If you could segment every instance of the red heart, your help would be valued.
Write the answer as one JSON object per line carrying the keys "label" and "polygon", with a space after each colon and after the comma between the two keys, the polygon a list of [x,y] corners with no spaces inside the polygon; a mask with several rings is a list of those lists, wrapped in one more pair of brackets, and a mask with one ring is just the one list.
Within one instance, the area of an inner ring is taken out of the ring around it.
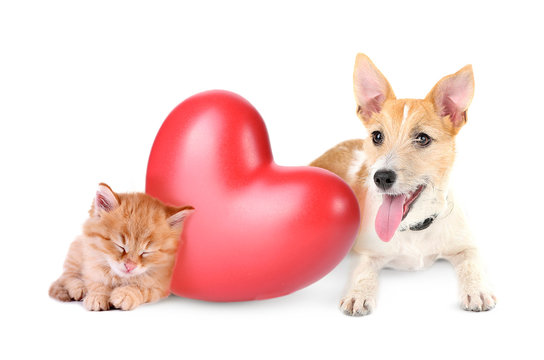
{"label": "red heart", "polygon": [[250,103],[236,94],[224,91],[209,91],[192,96],[176,107],[164,122],[154,142],[148,165],[146,191],[151,195],[169,204],[194,206],[196,210],[186,221],[170,288],[177,295],[211,301],[239,301],[270,298],[287,294],[313,283],[333,269],[349,251],[357,232],[360,218],[357,200],[348,185],[335,175],[324,170],[310,167],[282,167],[274,163],[266,128],[260,115]]}

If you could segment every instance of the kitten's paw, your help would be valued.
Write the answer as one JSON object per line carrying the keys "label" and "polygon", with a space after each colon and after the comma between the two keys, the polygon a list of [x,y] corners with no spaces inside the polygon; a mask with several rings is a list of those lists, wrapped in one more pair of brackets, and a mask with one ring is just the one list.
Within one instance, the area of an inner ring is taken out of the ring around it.
{"label": "kitten's paw", "polygon": [[77,278],[72,278],[74,279],[69,279],[65,281],[65,286],[71,299],[78,301],[82,300],[85,296],[87,292],[87,290],[82,280]]}
{"label": "kitten's paw", "polygon": [[141,293],[136,289],[128,287],[120,287],[113,290],[109,301],[115,308],[123,310],[132,310],[141,304]]}
{"label": "kitten's paw", "polygon": [[464,310],[477,312],[482,311],[486,311],[490,310],[494,308],[496,304],[496,298],[491,291],[474,291],[469,293],[467,292],[462,295],[461,305]]}
{"label": "kitten's paw", "polygon": [[67,302],[71,301],[71,298],[68,291],[64,286],[61,281],[57,280],[51,286],[49,290],[49,296],[60,301]]}
{"label": "kitten's paw", "polygon": [[99,294],[94,294],[90,293],[92,294],[86,294],[88,295],[84,298],[83,303],[86,309],[90,311],[99,311],[108,310],[109,308],[109,299],[107,295]]}
{"label": "kitten's paw", "polygon": [[344,314],[352,316],[363,316],[368,315],[372,312],[375,307],[376,302],[374,297],[372,296],[365,295],[359,292],[349,292],[340,302],[340,308]]}

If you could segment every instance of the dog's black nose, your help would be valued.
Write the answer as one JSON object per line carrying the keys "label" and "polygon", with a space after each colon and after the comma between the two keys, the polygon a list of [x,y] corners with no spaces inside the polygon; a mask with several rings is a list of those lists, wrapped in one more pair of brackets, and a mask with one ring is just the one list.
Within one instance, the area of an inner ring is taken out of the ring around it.
{"label": "dog's black nose", "polygon": [[378,188],[382,189],[383,190],[387,190],[391,188],[395,182],[396,180],[396,174],[394,171],[388,170],[380,170],[375,173],[374,177],[374,181]]}

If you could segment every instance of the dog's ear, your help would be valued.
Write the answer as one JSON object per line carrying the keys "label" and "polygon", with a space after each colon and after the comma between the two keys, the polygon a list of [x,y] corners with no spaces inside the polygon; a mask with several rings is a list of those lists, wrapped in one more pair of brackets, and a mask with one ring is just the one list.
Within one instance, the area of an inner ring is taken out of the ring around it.
{"label": "dog's ear", "polygon": [[359,52],[356,58],[353,77],[354,85],[354,91],[357,104],[357,114],[365,123],[369,120],[373,113],[379,113],[383,105],[386,100],[395,99],[395,95],[388,81],[367,56]]}
{"label": "dog's ear", "polygon": [[432,102],[436,112],[442,117],[446,117],[452,127],[453,132],[457,133],[462,126],[466,123],[467,117],[466,113],[474,94],[474,78],[471,64],[467,65],[454,74],[446,76],[437,83],[427,96],[426,99]]}

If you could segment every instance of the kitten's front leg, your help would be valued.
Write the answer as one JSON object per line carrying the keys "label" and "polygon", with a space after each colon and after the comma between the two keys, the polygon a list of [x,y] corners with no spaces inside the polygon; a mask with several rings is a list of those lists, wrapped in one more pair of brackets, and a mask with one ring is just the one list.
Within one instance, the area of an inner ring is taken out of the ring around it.
{"label": "kitten's front leg", "polygon": [[112,291],[111,287],[105,285],[101,283],[96,282],[86,283],[87,289],[87,294],[84,299],[83,303],[86,309],[92,311],[101,311],[109,309],[109,301],[110,295]]}
{"label": "kitten's front leg", "polygon": [[145,302],[144,294],[142,292],[137,286],[128,285],[115,288],[112,292],[109,301],[115,308],[123,310],[132,310],[141,304]]}
{"label": "kitten's front leg", "polygon": [[79,301],[83,299],[87,291],[83,281],[80,277],[74,275],[72,276],[69,274],[64,274],[52,284],[49,290],[49,294],[51,297],[61,301],[65,301],[65,302],[74,300]]}
{"label": "kitten's front leg", "polygon": [[81,247],[81,239],[76,239],[70,246],[64,265],[64,272],[51,286],[49,290],[49,295],[52,297],[61,301],[70,301],[72,300],[79,301],[84,298],[87,290],[81,276],[81,266],[82,262]]}
{"label": "kitten's front leg", "polygon": [[452,263],[456,271],[458,277],[459,285],[461,306],[464,310],[475,311],[487,311],[493,309],[496,304],[496,298],[487,283],[481,262],[477,250],[473,248],[467,248],[451,256],[445,258]]}
{"label": "kitten's front leg", "polygon": [[155,302],[161,299],[162,298],[167,297],[170,293],[169,289],[169,285],[168,283],[164,285],[166,286],[160,287],[152,287],[143,291],[144,298],[144,302],[146,303],[150,303]]}
{"label": "kitten's front leg", "polygon": [[379,271],[383,265],[383,261],[368,255],[360,255],[359,262],[354,272],[350,289],[346,295],[340,302],[340,308],[346,315],[357,316],[361,316],[370,314],[376,306],[376,300],[378,284],[378,279]]}

